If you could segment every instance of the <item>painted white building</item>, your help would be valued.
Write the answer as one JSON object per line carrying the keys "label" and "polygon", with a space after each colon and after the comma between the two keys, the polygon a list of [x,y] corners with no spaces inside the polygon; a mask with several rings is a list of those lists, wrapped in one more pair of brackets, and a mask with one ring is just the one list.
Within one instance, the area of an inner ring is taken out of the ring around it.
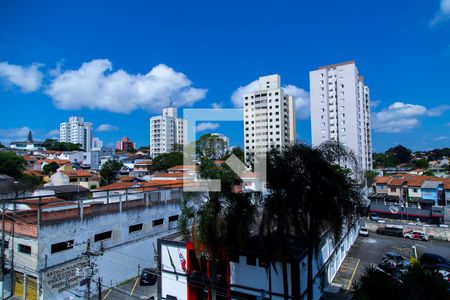
{"label": "painted white building", "polygon": [[[230,295],[232,299],[257,299],[264,295],[264,299],[284,300],[282,267],[280,262],[270,262],[258,248],[259,240],[256,240],[254,249],[243,251],[237,256],[231,258],[223,267],[219,266],[216,271],[219,275],[216,283],[218,287],[217,292],[222,296]],[[194,243],[182,239],[179,234],[173,234],[158,240],[158,251],[161,269],[161,279],[159,283],[158,297],[162,299],[174,299],[183,300],[208,299],[208,282],[207,267],[201,267],[209,264],[207,261],[202,261],[203,257],[197,258],[194,252]],[[335,244],[330,236],[324,235],[317,255],[313,261],[313,299],[320,299],[324,291],[333,280],[352,245],[355,241],[359,232],[359,224],[357,221],[349,230],[345,230],[340,239]],[[288,259],[287,270],[289,297],[293,299],[306,299],[307,289],[307,251],[296,244],[294,247],[295,257]]]}
{"label": "painted white building", "polygon": [[292,96],[286,95],[281,87],[281,80],[279,75],[275,74],[259,78],[259,90],[255,92],[244,94],[243,98],[244,120],[244,149],[246,161],[251,153],[258,154],[264,154],[271,146],[282,148],[291,143],[295,143],[296,137],[296,127],[295,100]]}
{"label": "painted white building", "polygon": [[93,129],[93,124],[89,122],[85,122],[83,117],[74,116],[70,117],[68,122],[64,122],[60,123],[60,142],[67,142],[77,144],[81,144],[82,148],[86,151],[90,151],[92,147],[92,143],[93,135],[92,133]]}
{"label": "painted white building", "polygon": [[[83,282],[83,274],[78,274],[77,269],[86,269],[89,261],[95,263],[94,273],[92,277],[92,295],[96,294],[96,283],[100,277],[106,286],[115,286],[134,277],[144,268],[156,268],[155,254],[158,238],[176,231],[178,217],[180,213],[179,203],[181,195],[179,189],[152,190],[132,199],[127,199],[125,195],[113,195],[109,201],[106,196],[100,199],[90,199],[82,202],[60,201],[60,203],[48,203],[42,207],[40,217],[35,209],[17,210],[17,219],[12,236],[11,221],[6,223],[6,236],[7,246],[6,265],[14,270],[14,280],[5,280],[4,289],[19,297],[23,297],[25,289],[27,294],[27,299],[72,299],[76,295],[85,295],[86,286]],[[91,253],[95,254],[89,260],[85,254],[89,245]]]}
{"label": "painted white building", "polygon": [[[364,82],[364,78],[360,76],[354,61],[322,66],[318,70],[310,71],[310,78],[311,118],[312,142],[312,146],[317,146],[326,141],[333,140],[340,142],[351,149],[356,155],[358,159],[360,168],[364,170],[372,170],[372,140],[370,114],[370,94],[368,86]],[[354,168],[346,163],[344,163],[346,167]]]}
{"label": "painted white building", "polygon": [[103,144],[104,144],[102,140],[97,137],[93,137],[92,142],[92,149],[96,149],[95,150],[103,148]]}
{"label": "painted white building", "polygon": [[150,154],[153,158],[160,154],[171,152],[175,150],[176,145],[180,145],[182,146],[186,144],[186,121],[177,117],[177,110],[175,107],[163,108],[162,116],[155,116],[150,118]]}

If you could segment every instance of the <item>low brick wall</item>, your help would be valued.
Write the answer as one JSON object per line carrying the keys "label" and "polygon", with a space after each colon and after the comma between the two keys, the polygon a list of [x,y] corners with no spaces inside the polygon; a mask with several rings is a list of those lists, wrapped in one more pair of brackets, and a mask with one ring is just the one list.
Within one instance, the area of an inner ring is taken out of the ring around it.
{"label": "low brick wall", "polygon": [[[433,226],[429,226],[407,225],[408,224],[401,225],[397,225],[395,226],[399,226],[403,227],[404,231],[409,230],[418,230],[423,231],[429,235],[430,239],[441,240],[446,241],[450,241],[450,228],[446,228]],[[384,223],[367,222],[368,227],[370,232],[376,233],[377,229],[380,227],[384,227],[385,225],[389,225],[389,223],[383,224]]]}

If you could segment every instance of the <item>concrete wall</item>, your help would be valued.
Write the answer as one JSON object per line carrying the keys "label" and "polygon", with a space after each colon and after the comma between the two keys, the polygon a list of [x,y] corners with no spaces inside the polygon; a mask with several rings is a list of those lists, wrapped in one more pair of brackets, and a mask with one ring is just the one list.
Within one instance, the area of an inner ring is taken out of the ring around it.
{"label": "concrete wall", "polygon": [[[157,238],[170,233],[169,228],[175,228],[176,224],[169,224],[168,218],[173,215],[180,215],[180,209],[177,202],[167,202],[145,208],[131,209],[126,211],[102,215],[82,220],[78,219],[59,224],[42,226],[40,233],[39,250],[39,268],[43,270],[43,299],[62,299],[69,296],[75,291],[83,291],[84,287],[79,287],[76,279],[71,283],[75,283],[68,289],[59,287],[58,275],[68,269],[76,270],[73,262],[79,260],[82,253],[86,251],[88,238],[90,241],[91,251],[100,253],[103,246],[104,252],[94,259],[99,272],[93,277],[95,283],[100,276],[106,285],[115,285],[138,275],[138,270],[147,267],[155,267],[154,250],[157,246]],[[73,239],[75,243],[74,248],[51,254],[51,244],[68,241]],[[94,235],[112,230],[112,237],[101,242],[94,242]],[[143,229],[129,234],[129,226],[143,223]],[[153,227],[153,220],[164,218],[164,224]]]}
{"label": "concrete wall", "polygon": [[[450,242],[450,228],[439,227],[435,226],[426,226],[406,225],[408,224],[402,225],[397,225],[395,226],[399,226],[403,227],[404,231],[409,230],[418,230],[423,231],[428,234],[431,239],[441,240]],[[376,232],[379,227],[383,227],[386,225],[384,224],[375,223],[371,222],[367,222],[369,230],[374,233]]]}

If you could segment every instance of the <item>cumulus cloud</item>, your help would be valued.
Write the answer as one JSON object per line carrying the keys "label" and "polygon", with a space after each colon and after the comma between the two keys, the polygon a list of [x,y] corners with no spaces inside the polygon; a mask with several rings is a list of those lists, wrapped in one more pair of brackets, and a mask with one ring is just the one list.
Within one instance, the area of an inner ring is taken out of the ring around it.
{"label": "cumulus cloud", "polygon": [[433,117],[442,115],[445,111],[450,109],[450,106],[446,105],[442,105],[431,108],[427,108],[423,105],[409,104],[401,102],[395,102],[386,108],[373,114],[373,119],[372,126],[375,131],[379,132],[396,133],[406,131],[417,127],[420,123],[420,118],[427,117]]}
{"label": "cumulus cloud", "polygon": [[232,102],[235,107],[242,107],[243,105],[243,98],[244,94],[251,93],[257,91],[259,88],[259,81],[255,80],[244,86],[241,86],[236,89],[232,94],[231,98]]}
{"label": "cumulus cloud", "polygon": [[109,124],[103,124],[99,125],[96,129],[97,132],[107,132],[116,131],[120,129],[116,126]]}
{"label": "cumulus cloud", "polygon": [[53,137],[58,136],[58,138],[60,133],[59,129],[52,129],[54,130],[50,130],[47,134],[47,136],[51,136]]}
{"label": "cumulus cloud", "polygon": [[295,105],[297,116],[297,118],[304,119],[308,119],[310,116],[310,96],[309,92],[301,88],[299,88],[293,85],[288,85],[284,87],[283,88],[287,95],[293,96],[295,99]]}
{"label": "cumulus cloud", "polygon": [[208,130],[214,130],[220,127],[220,124],[211,122],[202,122],[198,124],[197,123],[196,130],[198,132],[200,132]]}
{"label": "cumulus cloud", "polygon": [[2,82],[8,87],[18,87],[22,92],[27,93],[35,91],[39,89],[41,85],[42,81],[43,74],[39,70],[39,64],[34,63],[30,66],[26,67],[18,65],[10,64],[7,62],[0,62],[0,82]]}
{"label": "cumulus cloud", "polygon": [[25,126],[26,127],[14,128],[0,128],[0,142],[1,142],[6,145],[14,141],[23,141],[27,139],[28,134],[31,129],[30,128]]}
{"label": "cumulus cloud", "polygon": [[429,25],[432,27],[440,23],[450,19],[450,0],[441,0],[440,3],[440,9],[436,12],[435,17],[431,20]]}
{"label": "cumulus cloud", "polygon": [[158,111],[171,103],[176,106],[190,106],[204,98],[207,90],[193,87],[191,82],[186,75],[162,64],[155,66],[147,74],[130,74],[123,70],[113,71],[112,64],[108,59],[97,59],[83,63],[79,69],[62,71],[56,76],[45,92],[53,99],[55,106],[61,109],[73,110],[82,108],[97,109],[120,113],[128,113],[137,109],[144,109],[150,111]]}
{"label": "cumulus cloud", "polygon": [[[295,103],[297,118],[304,119],[309,118],[310,114],[310,97],[309,92],[305,90],[294,85],[287,85],[283,87],[283,88],[287,95],[293,96],[295,99]],[[259,81],[255,80],[244,86],[241,86],[235,90],[232,94],[231,98],[232,102],[235,107],[243,107],[243,98],[244,94],[254,92],[259,90]]]}

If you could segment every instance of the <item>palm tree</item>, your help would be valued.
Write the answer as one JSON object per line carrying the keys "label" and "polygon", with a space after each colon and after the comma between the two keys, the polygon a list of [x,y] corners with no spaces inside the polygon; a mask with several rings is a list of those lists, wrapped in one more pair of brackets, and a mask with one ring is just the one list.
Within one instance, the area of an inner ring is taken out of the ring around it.
{"label": "palm tree", "polygon": [[429,300],[446,299],[450,299],[450,291],[448,288],[448,283],[437,275],[424,270],[419,263],[413,263],[408,272],[401,280],[397,280],[387,273],[378,269],[374,266],[367,267],[364,273],[361,277],[359,281],[354,283],[351,292],[351,298],[355,300],[390,299],[407,300],[431,299]]}
{"label": "palm tree", "polygon": [[[210,191],[205,193],[190,194],[186,192],[185,199],[191,199],[195,198],[197,202],[192,201],[191,205],[182,202],[181,227],[185,235],[190,235],[197,249],[201,248],[206,252],[210,259],[211,273],[212,280],[211,291],[214,300],[215,289],[219,287],[215,284],[217,266],[222,262],[228,263],[228,259],[232,256],[237,254],[238,249],[246,248],[246,244],[249,237],[252,225],[254,221],[255,207],[254,196],[248,193],[236,192],[235,187],[242,183],[240,178],[229,168],[225,165],[221,166],[216,165],[213,161],[207,158],[203,158],[199,170],[201,177],[205,179],[221,179],[221,192]],[[201,205],[197,204],[200,200]]]}
{"label": "palm tree", "polygon": [[278,251],[277,255],[282,264],[283,272],[284,298],[288,300],[287,259],[290,255],[289,243],[292,238],[299,243],[306,243],[308,258],[308,284],[307,291],[308,299],[313,300],[313,260],[318,251],[322,235],[326,232],[336,240],[340,237],[344,227],[352,224],[356,217],[356,208],[360,198],[359,191],[349,172],[334,164],[335,157],[332,150],[328,151],[316,149],[302,144],[297,144],[286,147],[283,151],[274,149],[268,153],[267,170],[267,177],[269,188],[269,195],[266,199],[260,232],[266,241],[268,236],[274,234],[278,242]]}

